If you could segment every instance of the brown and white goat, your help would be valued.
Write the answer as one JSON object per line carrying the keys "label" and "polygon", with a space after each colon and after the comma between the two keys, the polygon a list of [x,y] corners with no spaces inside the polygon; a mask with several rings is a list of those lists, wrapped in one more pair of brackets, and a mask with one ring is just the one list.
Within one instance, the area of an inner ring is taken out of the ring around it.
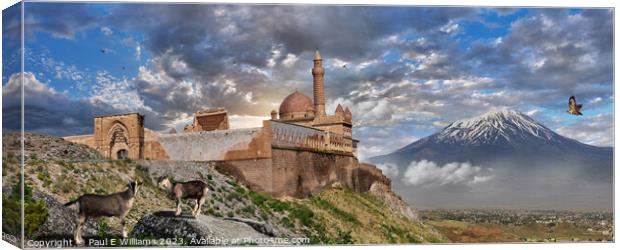
{"label": "brown and white goat", "polygon": [[127,188],[125,191],[107,195],[85,194],[72,201],[68,202],[63,206],[70,206],[77,203],[78,209],[78,219],[74,234],[74,239],[77,245],[83,245],[83,239],[81,233],[81,229],[88,218],[107,217],[117,217],[121,219],[123,237],[126,238],[127,234],[125,223],[125,218],[131,209],[138,190],[138,183],[134,181],[127,184]]}
{"label": "brown and white goat", "polygon": [[182,199],[195,199],[196,203],[192,211],[192,216],[197,217],[201,212],[201,206],[205,203],[207,196],[208,190],[209,192],[208,185],[204,181],[196,180],[184,182],[175,182],[171,181],[169,177],[160,177],[158,184],[159,187],[167,191],[172,198],[176,200],[176,210],[175,215],[178,216],[181,214],[181,209]]}

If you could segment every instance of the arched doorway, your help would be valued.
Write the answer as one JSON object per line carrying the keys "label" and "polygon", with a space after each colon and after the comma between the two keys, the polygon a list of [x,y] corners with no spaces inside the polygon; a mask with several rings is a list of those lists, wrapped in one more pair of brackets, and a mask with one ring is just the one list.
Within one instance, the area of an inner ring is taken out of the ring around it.
{"label": "arched doorway", "polygon": [[129,139],[127,128],[121,123],[117,123],[110,129],[109,136],[109,154],[110,158],[119,159],[124,159],[129,158],[129,148],[128,137]]}
{"label": "arched doorway", "polygon": [[116,159],[122,160],[127,159],[128,155],[128,151],[125,149],[121,149],[116,152]]}

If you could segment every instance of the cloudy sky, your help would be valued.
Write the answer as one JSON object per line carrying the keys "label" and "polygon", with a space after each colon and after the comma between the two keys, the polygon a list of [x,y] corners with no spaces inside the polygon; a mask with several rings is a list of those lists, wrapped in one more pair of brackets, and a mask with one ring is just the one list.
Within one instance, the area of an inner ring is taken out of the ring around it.
{"label": "cloudy sky", "polygon": [[[162,131],[191,122],[191,113],[202,108],[220,106],[228,108],[233,127],[258,126],[286,95],[298,89],[311,97],[312,79],[310,71],[314,49],[319,48],[324,59],[328,113],[332,113],[338,103],[350,107],[354,118],[354,136],[361,140],[359,151],[361,158],[387,153],[435,132],[453,121],[477,115],[494,108],[507,107],[522,111],[560,134],[594,145],[611,146],[613,141],[613,11],[609,9],[549,9],[400,7],[283,5],[273,6],[247,5],[192,5],[73,3],[26,3],[25,30],[25,84],[27,130],[57,135],[92,133],[92,116],[136,111],[146,115],[146,127]],[[5,10],[3,14],[3,111],[5,132],[19,127],[9,121],[17,118],[19,66],[17,45],[10,42],[18,36],[19,24],[15,11]],[[576,117],[566,114],[567,100],[572,94],[584,105],[584,116]]]}

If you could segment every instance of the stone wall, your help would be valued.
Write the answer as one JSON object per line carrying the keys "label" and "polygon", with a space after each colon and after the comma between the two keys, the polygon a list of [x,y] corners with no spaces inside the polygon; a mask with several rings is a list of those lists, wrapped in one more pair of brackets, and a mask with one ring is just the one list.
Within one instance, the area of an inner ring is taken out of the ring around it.
{"label": "stone wall", "polygon": [[216,163],[216,169],[221,172],[233,177],[240,182],[257,192],[262,192],[270,194],[274,194],[273,183],[273,176],[272,159],[269,158],[265,159],[244,160],[228,161],[220,161]]}
{"label": "stone wall", "polygon": [[264,127],[262,128],[236,129],[234,130],[220,130],[205,132],[201,132],[159,135],[157,141],[163,149],[170,160],[199,161],[245,160],[246,159],[267,158],[271,157],[270,151],[269,129]]}
{"label": "stone wall", "polygon": [[320,190],[336,182],[343,182],[347,175],[347,169],[351,169],[358,163],[356,158],[350,156],[324,153],[320,153],[304,150],[278,149],[274,148],[272,151],[273,158],[272,173],[273,190],[272,194],[278,196],[284,196],[305,197],[309,194]]}

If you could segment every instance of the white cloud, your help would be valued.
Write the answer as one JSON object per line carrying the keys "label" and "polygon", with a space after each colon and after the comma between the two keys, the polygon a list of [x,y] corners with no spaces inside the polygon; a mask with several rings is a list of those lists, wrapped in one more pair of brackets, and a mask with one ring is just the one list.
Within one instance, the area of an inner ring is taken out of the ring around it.
{"label": "white cloud", "polygon": [[267,66],[270,68],[276,67],[277,61],[282,55],[282,50],[281,46],[279,47],[273,46],[271,52],[271,56],[267,61]]}
{"label": "white cloud", "polygon": [[596,98],[592,99],[587,103],[591,104],[596,104],[601,102],[604,100],[600,97],[596,97]]}
{"label": "white cloud", "polygon": [[133,85],[132,81],[128,81],[127,79],[119,79],[111,75],[105,71],[98,71],[96,77],[97,84],[93,87],[90,99],[91,103],[96,103],[98,102],[105,103],[116,109],[125,111],[148,110],[152,110],[148,107],[147,107]]}
{"label": "white cloud", "polygon": [[239,115],[230,115],[229,118],[229,124],[231,129],[248,128],[252,128],[261,127],[263,126],[263,122],[264,120],[268,120],[271,118],[267,116],[261,116]]}
{"label": "white cloud", "polygon": [[327,107],[326,105],[327,112],[333,112],[339,103],[344,107],[348,107],[352,113],[353,117],[353,121],[357,127],[357,125],[388,123],[392,121],[393,117],[392,116],[396,107],[393,106],[387,98],[373,99],[354,103],[349,100],[340,97],[334,100],[328,100]]}
{"label": "white cloud", "polygon": [[335,58],[329,61],[331,61],[331,67],[338,68],[340,68],[350,64],[349,62],[342,60],[338,58]]}
{"label": "white cloud", "polygon": [[38,61],[32,63],[36,65],[41,65],[44,70],[49,73],[53,74],[56,79],[63,79],[75,81],[79,84],[84,82],[88,80],[88,73],[80,71],[75,65],[68,65],[64,62],[55,60],[47,55],[43,54]]}
{"label": "white cloud", "polygon": [[432,52],[430,55],[426,56],[427,55],[422,55],[418,57],[417,58],[422,62],[414,69],[419,70],[424,70],[432,68],[435,65],[440,64],[449,60],[447,54],[444,54],[436,52]]}
{"label": "white cloud", "polygon": [[137,45],[135,49],[135,54],[136,60],[140,60],[142,52],[142,50],[140,45]]}
{"label": "white cloud", "polygon": [[536,114],[540,113],[540,110],[538,109],[532,109],[534,110],[527,111],[526,114],[531,117],[532,116],[536,115]]}
{"label": "white cloud", "polygon": [[104,35],[109,36],[113,34],[113,32],[109,27],[103,26],[100,30]]}
{"label": "white cloud", "polygon": [[290,68],[291,67],[298,61],[298,57],[294,54],[290,53],[288,53],[286,57],[282,62],[282,64],[286,67]]}
{"label": "white cloud", "polygon": [[433,123],[432,121],[432,125],[436,127],[441,128],[448,126],[450,124],[449,122],[441,121],[434,121]]}
{"label": "white cloud", "polygon": [[396,165],[392,163],[384,163],[382,164],[376,164],[377,167],[382,170],[383,174],[389,178],[393,179],[399,176],[399,171],[397,165]]}
{"label": "white cloud", "polygon": [[377,64],[379,61],[376,59],[372,59],[370,60],[365,61],[358,63],[358,64],[355,69],[359,71],[369,67],[369,66]]}
{"label": "white cloud", "polygon": [[252,101],[253,99],[253,92],[248,92],[243,96],[243,100],[248,103],[256,103]]}
{"label": "white cloud", "polygon": [[489,87],[494,83],[494,79],[489,77],[466,76],[466,77],[443,80],[443,86],[448,88],[446,89],[448,90],[469,89]]}
{"label": "white cloud", "polygon": [[451,34],[459,30],[459,24],[451,21],[450,22],[440,28],[440,31],[446,33]]}
{"label": "white cloud", "polygon": [[402,179],[402,180],[406,185],[427,187],[448,186],[471,186],[489,181],[495,176],[493,175],[486,175],[481,167],[471,165],[469,162],[454,162],[446,164],[442,166],[438,166],[434,161],[422,160],[420,161],[414,161],[410,163]]}
{"label": "white cloud", "polygon": [[51,87],[43,83],[37,79],[34,73],[30,72],[24,72],[22,81],[22,73],[16,73],[12,74],[6,84],[2,88],[3,98],[20,98],[20,93],[23,80],[24,86],[24,91],[28,92],[37,93],[42,93],[42,95],[55,95],[59,94]]}
{"label": "white cloud", "polygon": [[613,146],[614,131],[613,122],[613,113],[605,113],[589,117],[585,117],[577,122],[569,125],[559,127],[556,132],[562,135],[579,141],[588,144],[598,146]]}

